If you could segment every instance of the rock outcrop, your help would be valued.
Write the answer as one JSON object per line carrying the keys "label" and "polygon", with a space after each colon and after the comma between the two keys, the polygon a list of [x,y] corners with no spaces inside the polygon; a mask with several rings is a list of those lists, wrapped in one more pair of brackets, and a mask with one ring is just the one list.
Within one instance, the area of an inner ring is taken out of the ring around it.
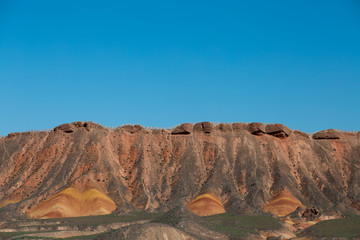
{"label": "rock outcrop", "polygon": [[337,130],[333,129],[329,129],[321,131],[314,133],[313,135],[313,139],[340,139],[341,132]]}
{"label": "rock outcrop", "polygon": [[193,124],[189,123],[185,123],[183,124],[182,124],[174,128],[171,132],[172,134],[177,135],[175,134],[183,135],[187,135],[192,133],[193,129]]}
{"label": "rock outcrop", "polygon": [[314,208],[307,208],[309,209],[304,209],[306,210],[302,213],[301,217],[306,219],[308,221],[312,221],[319,217],[321,215],[318,209]]}
{"label": "rock outcrop", "polygon": [[211,133],[213,130],[213,124],[209,122],[201,122],[194,125],[194,132],[196,132]]}
{"label": "rock outcrop", "polygon": [[261,135],[265,133],[266,133],[265,126],[263,123],[258,123],[254,122],[256,123],[251,123],[248,125],[248,129],[251,134],[256,135]]}
{"label": "rock outcrop", "polygon": [[92,129],[104,129],[103,127],[97,124],[90,122],[83,122],[77,121],[79,122],[69,123],[63,124],[58,126],[54,128],[54,131],[60,131],[66,133],[71,133],[75,131],[76,129],[80,128],[84,128],[88,131],[90,131]]}
{"label": "rock outcrop", "polygon": [[144,128],[140,125],[136,124],[138,125],[126,125],[121,127],[121,129],[123,129],[127,132],[128,132],[132,134],[142,132],[146,132]]}
{"label": "rock outcrop", "polygon": [[[217,197],[226,210],[231,209],[243,213],[267,210],[281,216],[301,205],[305,208],[316,207],[344,210],[348,209],[352,202],[360,202],[360,133],[346,133],[330,130],[314,134],[312,138],[308,135],[299,131],[291,131],[283,125],[266,125],[259,123],[212,124],[207,122],[181,125],[171,131],[165,130],[150,130],[138,125],[129,125],[113,129],[102,128],[99,124],[84,122],[76,122],[58,126],[53,131],[18,133],[0,139],[0,207],[12,203],[20,213],[30,214],[63,190],[69,188],[82,192],[93,189],[110,199],[106,208],[109,212],[114,206],[109,202],[113,201],[119,211],[152,210],[167,210],[180,204],[189,204],[203,194],[211,194]],[[284,189],[294,197],[290,200],[276,199],[275,194]],[[285,203],[282,210],[279,203]],[[79,203],[82,198],[75,197]]]}
{"label": "rock outcrop", "polygon": [[231,132],[232,130],[232,125],[230,124],[224,124],[222,123],[218,125],[218,129],[223,132]]}
{"label": "rock outcrop", "polygon": [[232,130],[235,132],[239,132],[244,131],[246,130],[247,132],[248,128],[248,124],[242,123],[233,123],[232,126]]}
{"label": "rock outcrop", "polygon": [[268,124],[270,125],[266,125],[265,132],[270,135],[272,135],[279,138],[284,138],[289,136],[291,132],[291,130],[289,128],[282,124]]}

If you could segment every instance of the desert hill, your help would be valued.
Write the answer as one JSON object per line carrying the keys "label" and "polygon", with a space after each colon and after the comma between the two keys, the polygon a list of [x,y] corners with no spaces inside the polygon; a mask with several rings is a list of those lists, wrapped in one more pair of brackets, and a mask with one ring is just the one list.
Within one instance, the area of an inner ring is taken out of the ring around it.
{"label": "desert hill", "polygon": [[359,208],[360,198],[360,133],[342,132],[330,129],[310,135],[300,131],[294,131],[281,124],[270,124],[252,123],[214,124],[207,122],[192,124],[186,123],[171,129],[147,129],[138,125],[128,125],[110,130],[92,122],[76,122],[55,127],[52,131],[12,133],[0,140],[0,207],[14,203],[18,212],[33,218],[46,218],[106,214],[114,211],[125,212],[137,210],[166,211],[178,205],[185,204],[197,215],[209,215],[232,209],[238,213],[269,212],[281,217],[288,215],[299,207],[304,209],[314,207],[322,212],[335,210],[342,211]]}

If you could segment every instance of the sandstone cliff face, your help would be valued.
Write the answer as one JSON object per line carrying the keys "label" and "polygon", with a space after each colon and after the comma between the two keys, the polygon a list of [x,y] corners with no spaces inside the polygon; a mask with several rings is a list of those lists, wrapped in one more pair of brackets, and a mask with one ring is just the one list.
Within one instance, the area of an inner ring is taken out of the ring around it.
{"label": "sandstone cliff face", "polygon": [[67,188],[72,188],[82,192],[92,189],[99,191],[114,201],[119,211],[128,211],[137,209],[166,210],[179,204],[188,204],[201,194],[208,193],[218,197],[226,208],[233,208],[240,212],[260,210],[278,194],[285,189],[305,206],[326,209],[336,208],[344,211],[354,202],[360,202],[360,134],[329,131],[312,136],[299,131],[292,131],[280,124],[266,126],[259,124],[243,124],[239,123],[214,125],[207,122],[194,125],[186,124],[172,130],[148,130],[138,125],[107,129],[93,123],[76,122],[59,126],[52,131],[42,132],[13,133],[0,140],[0,205],[16,202],[19,210],[24,213],[31,212],[45,201]]}

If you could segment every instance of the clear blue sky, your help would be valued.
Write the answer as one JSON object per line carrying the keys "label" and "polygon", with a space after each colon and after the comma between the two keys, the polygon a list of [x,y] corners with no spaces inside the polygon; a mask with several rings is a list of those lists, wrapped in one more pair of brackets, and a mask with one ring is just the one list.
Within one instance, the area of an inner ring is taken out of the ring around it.
{"label": "clear blue sky", "polygon": [[311,132],[329,128],[348,130],[360,130],[360,2],[356,0],[248,1],[156,1],[30,0],[0,0],[0,136],[11,132],[51,128],[66,122],[89,120],[110,126],[132,123],[157,127],[168,127],[185,122],[213,121],[220,122],[248,122],[283,123],[291,128]]}

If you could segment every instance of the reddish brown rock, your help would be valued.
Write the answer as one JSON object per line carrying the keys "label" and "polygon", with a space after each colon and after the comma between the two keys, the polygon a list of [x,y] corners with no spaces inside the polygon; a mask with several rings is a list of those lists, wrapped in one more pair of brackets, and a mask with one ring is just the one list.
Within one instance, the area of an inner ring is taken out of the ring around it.
{"label": "reddish brown rock", "polygon": [[265,127],[266,126],[262,123],[253,122],[255,123],[251,123],[248,125],[248,129],[251,134],[256,135],[261,135],[265,133],[266,132]]}
{"label": "reddish brown rock", "polygon": [[159,134],[166,135],[170,134],[170,131],[169,131],[165,129],[153,129],[152,132],[152,134]]}
{"label": "reddish brown rock", "polygon": [[266,125],[265,130],[267,134],[272,135],[276,137],[282,138],[287,137],[290,135],[291,131],[289,128],[282,124],[268,124],[270,125]]}
{"label": "reddish brown rock", "polygon": [[145,129],[140,125],[124,125],[126,126],[122,126],[121,129],[123,129],[128,132],[132,134],[140,132],[145,132]]}
{"label": "reddish brown rock", "polygon": [[71,133],[80,128],[84,128],[88,131],[90,131],[92,129],[104,129],[101,125],[91,122],[87,122],[75,121],[77,122],[63,124],[54,128],[54,131],[57,132],[59,131],[67,133]]}
{"label": "reddish brown rock", "polygon": [[18,132],[13,132],[15,133],[11,133],[6,136],[7,139],[13,138],[20,135],[22,133]]}
{"label": "reddish brown rock", "polygon": [[86,128],[87,131],[99,129],[104,130],[105,128],[98,124],[91,122],[84,122],[82,126]]}
{"label": "reddish brown rock", "polygon": [[71,133],[75,131],[74,130],[77,128],[73,125],[75,124],[69,123],[65,123],[67,124],[63,124],[56,127],[54,129],[55,132],[59,131],[67,133]]}
{"label": "reddish brown rock", "polygon": [[333,129],[326,129],[328,130],[319,131],[312,135],[313,139],[340,139],[341,132],[337,130]]}
{"label": "reddish brown rock", "polygon": [[185,123],[183,124],[182,124],[174,128],[171,132],[171,134],[178,135],[187,135],[192,133],[194,125],[190,123]]}
{"label": "reddish brown rock", "polygon": [[80,121],[75,121],[77,122],[73,122],[72,125],[74,125],[75,128],[79,128],[84,127],[85,123]]}
{"label": "reddish brown rock", "polygon": [[194,126],[193,130],[194,132],[198,132],[211,133],[213,130],[213,124],[209,122],[199,122],[201,123],[196,123]]}
{"label": "reddish brown rock", "polygon": [[232,126],[233,131],[235,132],[246,131],[244,130],[248,131],[248,124],[242,123],[233,123]]}
{"label": "reddish brown rock", "polygon": [[294,132],[295,135],[300,136],[304,138],[309,138],[309,134],[306,133],[302,131],[296,130]]}
{"label": "reddish brown rock", "polygon": [[222,124],[217,125],[218,130],[222,132],[231,132],[232,130],[232,125],[230,124],[226,124],[220,123]]}

